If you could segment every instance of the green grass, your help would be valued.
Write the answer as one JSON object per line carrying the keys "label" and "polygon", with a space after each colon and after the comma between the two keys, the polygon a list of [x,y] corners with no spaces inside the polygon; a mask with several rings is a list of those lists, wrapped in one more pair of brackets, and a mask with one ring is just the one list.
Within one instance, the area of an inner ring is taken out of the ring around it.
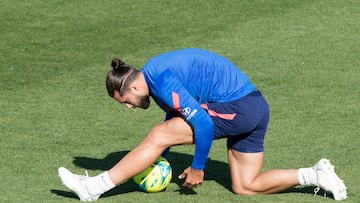
{"label": "green grass", "polygon": [[[222,1],[218,0],[180,1],[161,0],[147,1],[136,0],[44,1],[39,0],[25,1],[1,0],[0,5],[0,172],[1,202],[77,202],[73,195],[64,188],[57,177],[57,167],[65,166],[78,173],[89,170],[90,176],[108,168],[139,143],[153,125],[163,120],[163,113],[154,105],[148,110],[129,110],[115,103],[106,93],[104,82],[112,57],[120,57],[139,68],[151,56],[170,50],[186,47],[200,47],[220,53],[232,60],[245,72],[265,95],[271,107],[271,121],[266,139],[264,169],[312,166],[320,157],[328,157],[337,166],[336,170],[348,186],[348,202],[359,202],[359,160],[360,80],[360,12],[359,1],[316,0]],[[174,178],[165,193],[147,194],[136,191],[136,186],[130,181],[107,194],[100,202],[235,202],[334,202],[331,198],[314,197],[308,189],[279,194],[262,196],[234,196],[230,190],[225,144],[223,140],[214,143],[207,166],[206,182],[194,191],[183,190],[176,179],[177,174],[191,163],[192,146],[174,147],[169,158],[174,169]]]}

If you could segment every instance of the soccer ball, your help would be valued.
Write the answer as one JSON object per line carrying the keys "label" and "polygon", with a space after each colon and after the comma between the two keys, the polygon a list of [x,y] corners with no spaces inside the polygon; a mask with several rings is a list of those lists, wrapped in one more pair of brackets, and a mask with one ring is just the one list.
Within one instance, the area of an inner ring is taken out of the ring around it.
{"label": "soccer ball", "polygon": [[151,166],[141,173],[133,177],[134,182],[138,184],[140,189],[143,191],[151,193],[158,192],[165,190],[169,183],[170,183],[172,176],[172,170],[169,162],[163,157],[159,157],[156,162],[151,165]]}

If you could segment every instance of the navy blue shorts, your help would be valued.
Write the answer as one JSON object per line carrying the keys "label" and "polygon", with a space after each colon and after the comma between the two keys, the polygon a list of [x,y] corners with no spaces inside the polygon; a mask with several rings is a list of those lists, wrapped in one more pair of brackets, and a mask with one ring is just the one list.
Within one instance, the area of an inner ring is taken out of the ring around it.
{"label": "navy blue shorts", "polygon": [[227,138],[227,145],[228,149],[233,149],[240,152],[250,153],[263,152],[264,139],[269,120],[269,108],[267,103],[260,91],[255,91],[238,100],[225,103],[208,103],[205,108],[212,119],[214,123],[214,139]]}

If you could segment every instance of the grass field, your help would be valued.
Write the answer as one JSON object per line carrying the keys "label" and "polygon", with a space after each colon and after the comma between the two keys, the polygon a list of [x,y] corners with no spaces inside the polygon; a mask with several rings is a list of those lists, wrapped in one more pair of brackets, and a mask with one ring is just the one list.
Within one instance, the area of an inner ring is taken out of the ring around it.
{"label": "grass field", "polygon": [[[1,191],[0,202],[77,202],[76,197],[62,186],[57,176],[57,167],[64,166],[78,173],[88,170],[91,176],[109,168],[127,152],[139,143],[153,125],[163,120],[163,113],[153,104],[149,110],[128,110],[107,96],[104,82],[112,57],[119,57],[140,68],[151,56],[167,51],[187,47],[200,47],[220,53],[230,59],[242,69],[265,95],[271,107],[271,120],[265,146],[264,170],[275,168],[295,168],[314,165],[320,157],[328,157],[337,166],[336,170],[348,186],[348,202],[360,202],[359,169],[360,83],[360,2],[356,0],[230,0],[226,1],[214,0],[182,1],[160,0],[116,0],[40,1],[0,0],[0,184]],[[221,140],[214,143],[210,154],[206,172],[206,180],[202,186],[193,191],[182,189],[176,175],[191,163],[193,146],[174,147],[169,155],[175,176],[165,193],[148,194],[137,191],[135,185],[130,181],[107,193],[99,202],[317,202],[334,202],[333,198],[313,197],[311,188],[299,188],[279,194],[258,196],[236,196],[231,193],[226,156],[225,141]]]}

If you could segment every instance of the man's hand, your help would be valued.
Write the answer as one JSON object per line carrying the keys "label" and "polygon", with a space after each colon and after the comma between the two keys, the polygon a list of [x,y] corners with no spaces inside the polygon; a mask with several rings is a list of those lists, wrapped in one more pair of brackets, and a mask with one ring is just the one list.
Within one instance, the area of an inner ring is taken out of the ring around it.
{"label": "man's hand", "polygon": [[202,184],[204,177],[204,170],[198,170],[191,168],[193,167],[187,167],[183,172],[183,173],[178,176],[179,179],[183,179],[186,178],[184,183],[183,184],[184,187],[188,187],[189,189],[196,188],[197,186]]}

